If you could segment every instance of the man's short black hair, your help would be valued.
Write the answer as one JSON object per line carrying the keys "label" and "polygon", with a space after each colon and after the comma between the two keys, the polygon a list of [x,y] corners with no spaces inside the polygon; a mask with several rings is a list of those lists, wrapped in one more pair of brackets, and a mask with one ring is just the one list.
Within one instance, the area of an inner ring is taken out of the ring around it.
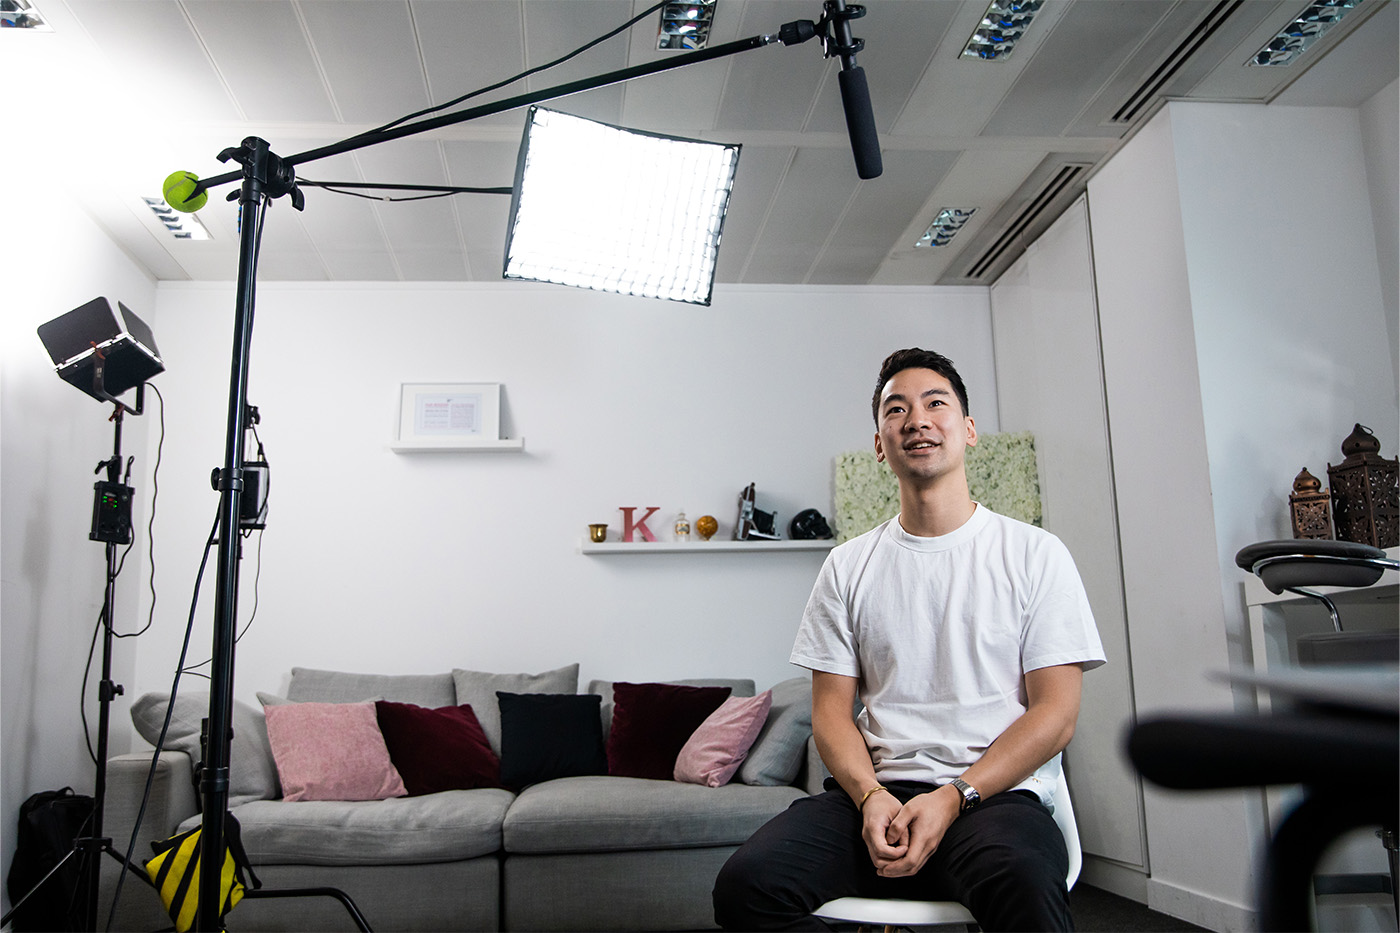
{"label": "man's short black hair", "polygon": [[932,370],[948,380],[959,400],[964,416],[970,414],[967,393],[963,382],[951,360],[937,352],[918,348],[910,348],[896,351],[888,356],[882,364],[872,400],[872,414],[878,427],[880,417],[879,412],[881,395],[884,387],[895,375],[904,370],[914,368],[924,368]]}

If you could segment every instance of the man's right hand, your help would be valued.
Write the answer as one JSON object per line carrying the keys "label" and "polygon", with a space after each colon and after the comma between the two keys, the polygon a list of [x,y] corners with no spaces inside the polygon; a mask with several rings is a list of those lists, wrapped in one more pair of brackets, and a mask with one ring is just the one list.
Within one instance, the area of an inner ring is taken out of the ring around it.
{"label": "man's right hand", "polygon": [[885,867],[902,859],[908,853],[909,843],[907,829],[901,838],[890,839],[890,826],[902,809],[899,800],[888,791],[880,791],[868,797],[862,810],[862,836],[877,872],[881,872]]}

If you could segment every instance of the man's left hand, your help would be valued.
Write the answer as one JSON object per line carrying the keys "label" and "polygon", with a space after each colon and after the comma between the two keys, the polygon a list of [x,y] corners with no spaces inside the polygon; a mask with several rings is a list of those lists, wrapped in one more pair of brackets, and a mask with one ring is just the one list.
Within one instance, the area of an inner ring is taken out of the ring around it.
{"label": "man's left hand", "polygon": [[876,862],[877,874],[883,877],[905,877],[917,874],[937,848],[948,828],[960,812],[962,797],[953,786],[946,785],[934,791],[916,796],[910,799],[891,822],[887,834],[887,840],[891,846],[908,845],[904,855],[897,859]]}

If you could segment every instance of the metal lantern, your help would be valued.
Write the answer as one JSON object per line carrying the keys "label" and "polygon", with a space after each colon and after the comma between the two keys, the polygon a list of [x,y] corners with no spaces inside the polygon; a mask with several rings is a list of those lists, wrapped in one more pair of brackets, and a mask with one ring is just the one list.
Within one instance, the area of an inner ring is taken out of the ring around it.
{"label": "metal lantern", "polygon": [[1383,458],[1379,453],[1380,443],[1370,429],[1358,423],[1340,447],[1345,458],[1338,466],[1327,465],[1337,539],[1387,548],[1400,546],[1400,460]]}
{"label": "metal lantern", "polygon": [[1329,539],[1333,538],[1329,492],[1321,487],[1321,482],[1304,467],[1293,482],[1293,491],[1289,497],[1294,539]]}

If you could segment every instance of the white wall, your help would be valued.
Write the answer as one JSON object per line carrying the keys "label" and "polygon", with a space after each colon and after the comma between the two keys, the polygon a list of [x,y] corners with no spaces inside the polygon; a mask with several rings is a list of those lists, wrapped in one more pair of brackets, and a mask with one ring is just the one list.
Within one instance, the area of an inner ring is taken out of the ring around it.
{"label": "white wall", "polygon": [[[872,443],[869,400],[879,363],[890,350],[907,345],[937,346],[960,365],[985,430],[995,430],[996,396],[986,289],[720,288],[710,309],[531,285],[266,285],[259,289],[248,400],[262,409],[261,433],[272,469],[270,520],[262,550],[256,621],[238,647],[237,696],[280,690],[293,665],[365,671],[536,671],[578,661],[582,680],[723,676],[753,677],[761,687],[800,673],[786,663],[797,621],[822,558],[818,553],[585,556],[578,549],[589,522],[620,524],[619,506],[662,507],[651,527],[661,531],[678,510],[715,515],[728,535],[742,486],[756,481],[760,508],[776,509],[783,526],[797,510],[813,506],[831,517],[832,456]],[[168,689],[200,551],[218,505],[208,474],[222,461],[233,299],[231,286],[161,283],[157,330],[169,369],[160,379],[170,410],[157,533],[161,548],[155,627],[139,658],[134,692]],[[525,453],[397,454],[389,450],[402,382],[473,382],[503,384],[503,434],[525,437]],[[191,657],[208,657],[213,581],[208,579]],[[242,568],[240,620],[251,612],[258,555],[251,541]]]}
{"label": "white wall", "polygon": [[[1356,420],[1376,428],[1385,450],[1395,450],[1396,384],[1366,177],[1386,160],[1364,151],[1361,118],[1356,110],[1173,103],[1153,120],[1090,184],[1090,207],[1138,711],[1249,708],[1253,701],[1205,678],[1249,658],[1242,575],[1232,562],[1237,549],[1256,540],[1288,536],[1287,497],[1293,475],[1306,464],[1318,474]],[[1254,853],[1264,831],[1262,808],[1255,793],[1173,794],[1149,789],[1145,798],[1151,867],[1148,904],[1219,930],[1249,926]],[[1326,231],[1325,237],[1299,235],[1301,229]]]}
{"label": "white wall", "polygon": [[[0,146],[6,188],[0,200],[0,229],[5,249],[0,286],[0,664],[0,775],[0,876],[9,874],[18,806],[32,793],[71,785],[79,793],[92,793],[95,771],[86,749],[79,714],[81,697],[95,737],[97,723],[96,684],[100,668],[100,644],[86,696],[81,690],[84,667],[104,597],[105,547],[89,540],[95,465],[112,455],[114,431],[107,419],[112,410],[58,379],[35,330],[41,324],[101,295],[120,300],[149,323],[155,310],[155,284],[58,188],[25,182],[45,175],[55,163],[57,138],[39,134],[25,144]],[[145,553],[133,549],[117,585],[116,630],[129,633],[139,626],[136,594],[146,572]],[[137,472],[145,467],[148,418],[126,418],[122,454],[137,457]],[[20,45],[7,50],[0,77],[8,87],[29,87]],[[123,639],[114,649],[113,680],[130,685],[137,644]],[[23,125],[41,101],[27,90],[7,101],[6,126]],[[113,752],[126,751],[127,702],[120,699],[114,708]],[[141,524],[149,486],[138,488],[136,523]],[[8,894],[0,902],[8,910]]]}
{"label": "white wall", "polygon": [[1400,138],[1400,81],[1392,83],[1365,103],[1360,110],[1363,153],[1366,161],[1366,175],[1371,203],[1381,287],[1393,368],[1400,373],[1400,150],[1395,141]]}
{"label": "white wall", "polygon": [[1135,895],[1141,897],[1147,862],[1140,782],[1123,752],[1123,740],[1133,719],[1134,704],[1107,414],[1105,403],[1087,205],[1081,197],[997,281],[991,291],[994,344],[997,363],[999,411],[1004,431],[1034,431],[1046,528],[1060,537],[1075,557],[1109,662],[1086,676],[1078,729],[1065,757],[1075,799],[1090,804],[1077,810],[1080,836],[1085,853],[1137,871]]}

